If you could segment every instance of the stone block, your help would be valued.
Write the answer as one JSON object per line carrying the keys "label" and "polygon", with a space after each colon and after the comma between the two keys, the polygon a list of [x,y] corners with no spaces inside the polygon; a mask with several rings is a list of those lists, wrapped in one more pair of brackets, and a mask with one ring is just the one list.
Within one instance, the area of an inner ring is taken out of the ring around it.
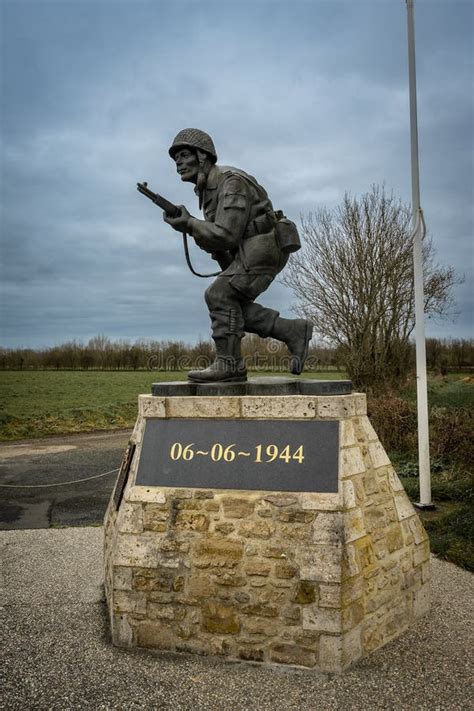
{"label": "stone block", "polygon": [[137,645],[141,647],[148,647],[166,650],[172,650],[176,648],[176,644],[179,638],[174,630],[170,625],[166,625],[161,622],[155,621],[147,620],[139,623],[136,627]]}
{"label": "stone block", "polygon": [[317,597],[315,584],[309,581],[302,580],[298,584],[294,596],[294,600],[297,604],[302,605],[310,604],[316,602]]}
{"label": "stone block", "polygon": [[113,570],[113,586],[115,590],[132,590],[132,567],[127,567],[115,566]]}
{"label": "stone block", "polygon": [[341,606],[341,584],[319,584],[319,598],[318,605],[319,607],[340,608]]}
{"label": "stone block", "polygon": [[156,602],[150,602],[149,600],[147,607],[148,618],[152,620],[181,621],[186,617],[186,608],[182,606],[170,604],[163,604]]}
{"label": "stone block", "polygon": [[[268,558],[274,558],[278,559],[287,557],[287,550],[284,546],[270,545],[266,544],[261,547],[261,556]],[[256,549],[255,553],[259,552]],[[246,553],[248,554],[246,546]]]}
{"label": "stone block", "polygon": [[132,434],[130,438],[130,442],[136,445],[142,441],[146,421],[143,417],[139,416],[136,421]]}
{"label": "stone block", "polygon": [[346,607],[342,610],[342,626],[344,631],[351,630],[360,624],[364,619],[364,615],[365,611],[363,602],[360,600],[354,602],[350,605]]}
{"label": "stone block", "polygon": [[[227,570],[217,570],[214,574],[214,579],[217,584],[228,587],[240,587],[245,586],[247,581],[245,577],[239,574],[234,570]],[[263,584],[266,584],[266,580],[265,580]]]}
{"label": "stone block", "polygon": [[355,412],[355,405],[352,395],[340,395],[327,397],[321,396],[317,398],[317,415],[318,419],[331,419],[335,420],[348,418],[354,416]]}
{"label": "stone block", "polygon": [[429,582],[431,579],[431,569],[430,562],[428,561],[424,563],[423,563],[421,567],[422,569],[422,580],[423,584]]}
{"label": "stone block", "polygon": [[374,469],[385,466],[390,465],[390,461],[381,443],[377,440],[376,442],[370,442],[368,447],[369,453],[372,463]]}
{"label": "stone block", "polygon": [[239,534],[247,538],[269,539],[274,534],[275,530],[274,525],[264,520],[260,521],[244,521],[239,528]]}
{"label": "stone block", "polygon": [[344,581],[341,586],[341,606],[345,607],[355,601],[363,597],[365,591],[364,588],[364,579],[360,576],[355,576]]}
{"label": "stone block", "polygon": [[151,533],[144,532],[139,535],[125,534],[119,534],[116,539],[113,561],[115,565],[133,567],[156,567],[158,559],[158,541],[156,536]]}
{"label": "stone block", "polygon": [[231,496],[221,498],[225,517],[233,519],[238,519],[247,517],[253,514],[255,507],[255,500],[253,500],[248,497],[229,497]]}
{"label": "stone block", "polygon": [[227,535],[231,533],[235,530],[235,525],[229,522],[219,522],[214,524],[214,531],[218,533],[222,533],[223,535]]}
{"label": "stone block", "polygon": [[196,490],[194,493],[194,498],[199,499],[212,499],[215,497],[215,493],[211,490],[207,489],[205,490]]}
{"label": "stone block", "polygon": [[150,396],[148,395],[139,395],[139,415],[144,418],[162,418],[166,417],[165,400],[164,398]]}
{"label": "stone block", "polygon": [[375,496],[379,493],[380,489],[379,484],[379,480],[374,471],[371,470],[364,473],[362,477],[363,483],[364,493],[367,498],[366,506],[368,507],[376,504]]}
{"label": "stone block", "polygon": [[207,601],[202,609],[202,627],[206,632],[220,634],[236,634],[240,632],[241,625],[237,609],[233,605],[215,602],[216,601]]}
{"label": "stone block", "polygon": [[340,447],[348,447],[352,446],[357,445],[357,441],[355,436],[355,432],[353,423],[351,419],[342,420],[340,424]]}
{"label": "stone block", "polygon": [[264,662],[264,649],[257,647],[251,647],[249,648],[241,648],[239,651],[239,658],[246,661],[251,661]]}
{"label": "stone block", "polygon": [[351,477],[365,472],[365,465],[360,448],[357,446],[341,450],[341,465],[342,469],[341,474],[342,478]]}
{"label": "stone block", "polygon": [[388,479],[390,487],[393,492],[404,491],[404,487],[394,469],[391,466],[388,470]]}
{"label": "stone block", "polygon": [[314,667],[317,662],[317,655],[315,650],[290,644],[276,644],[271,647],[270,654],[271,661],[278,663],[309,667]]}
{"label": "stone block", "polygon": [[416,567],[429,560],[429,553],[430,553],[428,540],[427,540],[415,546],[413,552],[413,565]]}
{"label": "stone block", "polygon": [[166,531],[169,518],[169,510],[160,504],[145,504],[143,508],[143,529],[146,531],[150,531],[161,532]]}
{"label": "stone block", "polygon": [[363,416],[359,418],[359,423],[365,436],[366,442],[378,442],[378,437],[368,417],[367,416]]}
{"label": "stone block", "polygon": [[250,635],[257,635],[263,637],[272,637],[277,635],[280,630],[280,627],[277,621],[266,618],[260,618],[246,615],[242,620],[243,627],[246,633]]}
{"label": "stone block", "polygon": [[398,524],[393,524],[386,528],[385,536],[385,540],[387,545],[388,552],[392,553],[398,550],[403,547],[403,536],[401,528]]}
{"label": "stone block", "polygon": [[242,560],[244,547],[242,541],[232,541],[228,539],[212,538],[197,539],[193,547],[193,559],[196,567],[222,567],[226,566],[231,567],[236,565]]}
{"label": "stone block", "polygon": [[188,531],[192,531],[203,532],[208,530],[209,526],[209,517],[205,512],[198,511],[180,510],[177,514],[174,524],[175,530]]}
{"label": "stone block", "polygon": [[344,668],[358,660],[362,655],[362,642],[361,638],[362,626],[360,625],[345,633],[342,639],[342,665]]}
{"label": "stone block", "polygon": [[366,536],[366,524],[360,508],[355,508],[348,511],[345,511],[343,515],[343,537],[346,544]]}
{"label": "stone block", "polygon": [[214,595],[216,592],[216,585],[207,574],[193,573],[188,579],[185,585],[185,590],[190,597],[203,598],[207,598]]}
{"label": "stone block", "polygon": [[264,496],[264,501],[265,501],[276,507],[282,507],[291,506],[298,503],[298,499],[295,495],[279,494],[272,494]]}
{"label": "stone block", "polygon": [[280,534],[284,540],[288,539],[292,541],[306,541],[310,543],[312,539],[312,528],[310,524],[287,523],[283,524],[280,524],[279,529]]}
{"label": "stone block", "polygon": [[327,544],[338,545],[342,543],[343,533],[343,518],[341,513],[318,513],[312,527],[313,537],[314,543],[321,544]]}
{"label": "stone block", "polygon": [[166,504],[166,495],[164,491],[157,487],[132,486],[125,491],[124,499],[129,502],[133,502],[162,504]]}
{"label": "stone block", "polygon": [[277,607],[272,605],[269,605],[265,603],[257,603],[245,605],[241,608],[241,612],[246,615],[252,615],[260,617],[271,618],[275,618],[279,616],[279,611]]}
{"label": "stone block", "polygon": [[300,495],[300,505],[303,510],[316,511],[338,511],[341,507],[341,499],[338,493],[305,493]]}
{"label": "stone block", "polygon": [[114,592],[113,599],[113,607],[115,612],[120,613],[132,613],[138,615],[144,615],[146,612],[146,607],[147,603],[145,594],[142,592],[118,590]]}
{"label": "stone block", "polygon": [[157,568],[143,569],[139,569],[135,571],[133,582],[134,589],[138,591],[145,591],[149,592],[153,591],[166,592],[171,592],[173,588],[174,572],[168,569],[155,567]]}
{"label": "stone block", "polygon": [[342,626],[341,611],[337,609],[316,607],[316,604],[303,609],[303,629],[321,632],[340,633],[342,630]]}
{"label": "stone block", "polygon": [[165,399],[166,405],[166,416],[169,418],[223,418],[236,419],[240,418],[240,397],[214,397],[171,397]]}
{"label": "stone block", "polygon": [[255,559],[250,561],[246,564],[244,569],[246,574],[250,576],[260,576],[265,577],[269,575],[271,570],[271,564],[266,560],[259,559]]}
{"label": "stone block", "polygon": [[343,505],[345,509],[350,509],[356,507],[358,504],[354,482],[350,480],[345,480],[342,482],[343,498]]}
{"label": "stone block", "polygon": [[355,546],[353,544],[349,544],[344,546],[342,560],[342,579],[345,580],[354,576],[360,574],[361,571]]}
{"label": "stone block", "polygon": [[399,491],[394,493],[394,501],[397,514],[399,522],[406,519],[416,515],[415,510],[408,497],[405,491]]}
{"label": "stone block", "polygon": [[307,510],[285,510],[281,511],[276,511],[276,520],[287,523],[308,523],[312,522],[315,518],[315,513]]}
{"label": "stone block", "polygon": [[113,644],[119,647],[128,648],[133,646],[134,639],[133,630],[128,620],[127,614],[114,614],[111,623]]}
{"label": "stone block", "polygon": [[318,545],[315,544],[296,551],[295,556],[296,562],[300,569],[300,577],[304,580],[324,582],[340,582],[341,576],[342,546]]}
{"label": "stone block", "polygon": [[290,396],[271,397],[248,396],[242,399],[242,417],[249,419],[311,419],[315,417],[316,407],[316,397],[294,396]]}
{"label": "stone block", "polygon": [[286,561],[279,561],[275,563],[274,574],[276,578],[283,579],[290,579],[294,578],[298,571],[298,568],[293,564]]}
{"label": "stone block", "polygon": [[354,404],[355,412],[355,416],[366,415],[367,413],[367,399],[365,394],[359,393],[354,393],[352,396]]}
{"label": "stone block", "polygon": [[368,533],[376,533],[377,530],[381,530],[386,528],[389,522],[389,521],[384,510],[381,506],[374,506],[365,512],[365,517],[364,517],[366,529]]}
{"label": "stone block", "polygon": [[141,533],[143,530],[143,512],[142,505],[138,503],[132,503],[125,501],[120,508],[117,525],[123,533]]}
{"label": "stone block", "polygon": [[329,672],[336,672],[340,671],[342,667],[343,649],[343,643],[341,637],[322,634],[319,641],[319,666],[322,671]]}
{"label": "stone block", "polygon": [[413,539],[416,545],[428,540],[428,537],[424,528],[417,514],[410,519],[408,520],[410,529],[413,535]]}

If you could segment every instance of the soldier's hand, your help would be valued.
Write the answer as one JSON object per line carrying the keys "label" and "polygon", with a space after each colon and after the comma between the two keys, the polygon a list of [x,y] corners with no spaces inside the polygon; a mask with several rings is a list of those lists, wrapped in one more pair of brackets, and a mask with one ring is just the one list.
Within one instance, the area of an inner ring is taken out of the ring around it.
{"label": "soldier's hand", "polygon": [[165,213],[163,213],[163,217],[164,221],[168,224],[174,229],[178,231],[183,233],[187,231],[188,227],[188,223],[191,218],[192,217],[184,205],[179,206],[179,212],[178,216],[170,217]]}

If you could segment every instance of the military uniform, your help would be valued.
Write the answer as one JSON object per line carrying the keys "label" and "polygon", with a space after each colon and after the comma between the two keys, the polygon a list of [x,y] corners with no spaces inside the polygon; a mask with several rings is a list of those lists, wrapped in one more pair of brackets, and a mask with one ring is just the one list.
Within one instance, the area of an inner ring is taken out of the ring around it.
{"label": "military uniform", "polygon": [[287,262],[289,253],[300,247],[296,226],[274,210],[266,192],[252,176],[236,168],[216,165],[217,153],[211,137],[200,129],[188,128],[178,132],[169,151],[183,179],[192,181],[204,212],[204,221],[192,217],[182,205],[176,218],[164,215],[165,221],[176,229],[191,235],[200,248],[208,252],[218,261],[222,271],[205,293],[212,324],[212,333],[216,346],[216,359],[207,369],[189,372],[188,379],[200,382],[241,381],[246,379],[245,364],[241,357],[240,343],[245,331],[264,337],[270,336],[286,343],[291,354],[290,371],[299,375],[305,362],[312,333],[312,323],[303,319],[282,319],[278,312],[255,303],[255,299],[268,287]]}
{"label": "military uniform", "polygon": [[277,245],[275,233],[276,219],[272,204],[266,192],[253,177],[236,168],[214,165],[210,170],[203,196],[203,209],[205,221],[190,219],[189,229],[197,244],[216,258],[224,269],[205,293],[206,302],[209,308],[214,338],[227,338],[230,334],[241,338],[245,331],[264,337],[271,335],[273,325],[279,313],[253,302],[265,290],[288,261],[288,254],[283,253]]}

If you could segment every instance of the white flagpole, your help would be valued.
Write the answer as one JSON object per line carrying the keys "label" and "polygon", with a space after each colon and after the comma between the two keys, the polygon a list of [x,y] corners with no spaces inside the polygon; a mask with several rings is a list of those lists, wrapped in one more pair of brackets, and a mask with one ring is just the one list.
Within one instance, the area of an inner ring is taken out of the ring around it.
{"label": "white flagpole", "polygon": [[427,384],[424,313],[423,267],[422,260],[422,233],[423,215],[420,205],[418,143],[415,49],[414,14],[414,7],[413,0],[406,0],[407,12],[409,85],[410,104],[411,150],[412,205],[415,314],[416,367],[417,381],[418,440],[420,502],[416,505],[421,508],[432,508],[429,444]]}

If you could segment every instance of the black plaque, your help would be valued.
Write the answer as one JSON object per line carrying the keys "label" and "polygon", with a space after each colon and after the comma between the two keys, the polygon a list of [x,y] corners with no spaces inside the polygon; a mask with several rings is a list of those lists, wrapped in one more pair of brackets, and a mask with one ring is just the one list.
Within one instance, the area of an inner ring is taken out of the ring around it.
{"label": "black plaque", "polygon": [[113,496],[114,504],[117,511],[119,507],[123,496],[124,490],[127,482],[133,457],[136,447],[134,443],[129,443],[123,457],[117,478]]}
{"label": "black plaque", "polygon": [[314,492],[338,492],[338,478],[339,423],[335,421],[242,420],[148,419],[146,425],[136,481],[136,485],[175,487]]}

